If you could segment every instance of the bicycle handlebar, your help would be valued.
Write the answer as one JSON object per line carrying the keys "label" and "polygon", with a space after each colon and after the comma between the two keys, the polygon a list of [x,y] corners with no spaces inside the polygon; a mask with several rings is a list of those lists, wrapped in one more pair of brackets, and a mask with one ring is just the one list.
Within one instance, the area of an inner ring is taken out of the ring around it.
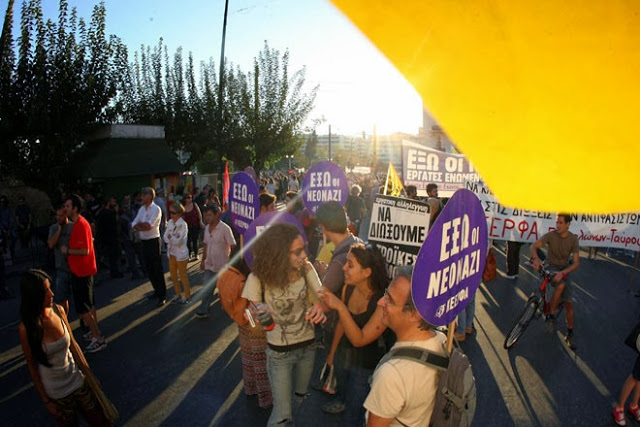
{"label": "bicycle handlebar", "polygon": [[553,279],[557,273],[558,272],[550,271],[546,266],[542,265],[541,265],[538,270],[539,273],[542,278],[547,278],[545,279],[553,280]]}

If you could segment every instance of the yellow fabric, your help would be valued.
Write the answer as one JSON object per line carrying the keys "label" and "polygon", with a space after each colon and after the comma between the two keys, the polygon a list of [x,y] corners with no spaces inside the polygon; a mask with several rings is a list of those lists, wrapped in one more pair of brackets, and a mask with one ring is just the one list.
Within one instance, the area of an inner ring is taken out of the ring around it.
{"label": "yellow fabric", "polygon": [[182,294],[178,280],[178,275],[183,286],[186,299],[190,299],[191,295],[190,283],[187,274],[187,268],[188,260],[178,261],[174,255],[169,258],[169,265],[170,275],[174,288],[175,294],[180,295]]}
{"label": "yellow fabric", "polygon": [[390,161],[386,182],[386,188],[384,194],[386,195],[398,197],[403,193],[404,189],[402,182],[395,168]]}
{"label": "yellow fabric", "polygon": [[640,180],[640,121],[637,117],[640,103],[640,2],[629,0],[595,1],[496,0],[492,1],[410,0],[399,2],[376,0],[332,0],[336,5],[360,28],[414,86],[421,96],[425,107],[436,119],[461,151],[467,155],[502,204],[528,209],[553,212],[566,211],[589,213],[619,212],[640,210],[640,201],[633,189]]}
{"label": "yellow fabric", "polygon": [[327,241],[322,247],[319,252],[316,258],[316,259],[325,263],[325,264],[329,264],[334,250],[335,249],[335,245],[331,242]]}

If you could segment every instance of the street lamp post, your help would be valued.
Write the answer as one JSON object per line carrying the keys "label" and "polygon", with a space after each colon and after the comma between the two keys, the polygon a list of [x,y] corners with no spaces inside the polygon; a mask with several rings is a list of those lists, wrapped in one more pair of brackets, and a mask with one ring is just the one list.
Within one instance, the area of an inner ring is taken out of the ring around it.
{"label": "street lamp post", "polygon": [[288,160],[289,168],[291,171],[292,167],[292,160],[294,156],[292,155],[285,155],[285,156]]}

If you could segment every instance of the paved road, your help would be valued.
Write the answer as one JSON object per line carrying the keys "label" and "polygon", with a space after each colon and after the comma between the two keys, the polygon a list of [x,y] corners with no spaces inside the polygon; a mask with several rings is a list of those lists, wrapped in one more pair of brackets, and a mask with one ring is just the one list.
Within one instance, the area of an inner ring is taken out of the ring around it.
{"label": "paved road", "polygon": [[[480,287],[477,296],[476,323],[477,337],[462,344],[472,362],[478,389],[478,406],[474,426],[509,426],[612,425],[610,409],[620,386],[630,371],[635,355],[621,343],[640,313],[640,299],[629,294],[630,259],[622,257],[617,260],[601,256],[596,260],[588,260],[583,253],[580,270],[572,276],[578,289],[575,332],[578,351],[573,353],[563,344],[564,321],[558,321],[557,331],[536,320],[509,353],[502,347],[504,336],[529,293],[535,288],[537,281],[529,267],[523,265],[518,280],[512,281],[499,276],[496,280]],[[199,302],[188,305],[167,305],[159,309],[143,297],[152,289],[147,281],[104,280],[96,289],[101,329],[108,335],[109,349],[88,357],[107,394],[121,411],[121,425],[206,426],[214,425],[229,426],[264,425],[270,412],[258,409],[256,398],[245,396],[242,388],[240,356],[235,325],[224,315],[217,300],[208,319],[199,319],[192,316]],[[0,301],[0,418],[3,426],[53,425],[30,381],[17,337],[18,299]],[[319,407],[328,397],[312,390],[310,397],[301,408],[298,426],[340,426],[339,417],[322,414]],[[200,273],[192,262],[189,273],[197,300],[200,286]],[[10,287],[16,292],[19,271],[27,265],[10,268]],[[504,266],[504,255],[498,250],[498,266]],[[634,290],[640,287],[640,277],[635,277]]]}

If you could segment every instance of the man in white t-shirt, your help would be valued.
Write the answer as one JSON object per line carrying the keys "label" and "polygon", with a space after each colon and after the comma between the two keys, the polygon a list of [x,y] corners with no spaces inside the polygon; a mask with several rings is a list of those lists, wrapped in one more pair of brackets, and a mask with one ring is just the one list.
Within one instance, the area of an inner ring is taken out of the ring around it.
{"label": "man in white t-shirt", "polygon": [[208,205],[204,207],[203,217],[207,225],[204,230],[203,247],[203,256],[200,267],[203,272],[203,279],[204,283],[202,301],[195,313],[196,317],[207,317],[211,303],[213,299],[213,293],[217,280],[218,274],[229,261],[231,250],[236,246],[236,242],[230,227],[220,220],[221,213],[220,208],[216,205]]}
{"label": "man in white t-shirt", "polygon": [[[428,426],[433,412],[438,383],[440,374],[437,370],[416,361],[394,358],[379,365],[374,372],[370,392],[365,401],[364,406],[368,411],[367,426]],[[422,319],[415,307],[411,293],[411,282],[412,266],[398,268],[394,280],[378,303],[383,309],[383,323],[395,332],[398,340],[392,349],[402,347],[420,347],[445,356],[444,344],[447,338],[442,333],[434,331],[431,325]]]}

